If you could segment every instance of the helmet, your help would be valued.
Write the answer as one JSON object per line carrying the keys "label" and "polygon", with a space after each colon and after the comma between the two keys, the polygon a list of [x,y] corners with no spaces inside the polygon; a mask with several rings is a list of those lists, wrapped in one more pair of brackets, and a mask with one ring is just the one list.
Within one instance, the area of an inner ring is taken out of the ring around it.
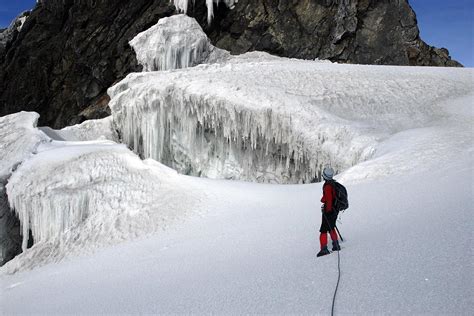
{"label": "helmet", "polygon": [[323,171],[323,173],[322,175],[324,180],[332,180],[334,175],[334,171],[330,166],[326,166]]}

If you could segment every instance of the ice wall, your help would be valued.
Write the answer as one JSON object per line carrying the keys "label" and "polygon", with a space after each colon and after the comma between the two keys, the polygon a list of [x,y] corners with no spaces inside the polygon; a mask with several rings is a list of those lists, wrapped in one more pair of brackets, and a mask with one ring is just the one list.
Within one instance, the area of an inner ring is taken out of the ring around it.
{"label": "ice wall", "polygon": [[[104,140],[85,142],[69,142],[55,141],[40,146],[36,155],[23,162],[13,174],[6,187],[10,204],[20,219],[23,232],[31,230],[36,244],[16,260],[7,264],[6,271],[13,272],[18,269],[59,259],[66,255],[123,240],[127,240],[166,228],[176,220],[181,219],[200,209],[198,199],[206,194],[188,182],[175,171],[153,161],[143,161],[124,146]],[[28,235],[23,234],[23,249],[27,249]]]}
{"label": "ice wall", "polygon": [[[395,67],[383,67],[344,65],[280,58],[257,52],[226,58],[215,64],[207,64],[180,70],[133,74],[108,90],[114,123],[120,132],[122,140],[142,156],[154,158],[183,173],[219,178],[243,179],[264,182],[291,183],[306,182],[319,177],[324,164],[331,164],[339,171],[372,157],[379,142],[393,134],[406,129],[422,127],[443,115],[437,105],[440,100],[469,92],[469,73],[460,71]],[[180,39],[180,32],[175,33],[169,22],[165,28],[155,27],[146,35],[151,38],[156,31],[159,38],[168,38],[168,32]],[[144,59],[148,65],[156,65],[155,58],[162,58],[151,53]],[[187,16],[174,16],[174,20],[192,24]],[[146,41],[142,41],[138,48],[152,53]],[[192,31],[199,34],[200,41],[204,41],[201,31],[195,23]],[[168,49],[172,49],[174,41],[168,41]]]}
{"label": "ice wall", "polygon": [[5,186],[12,173],[22,161],[31,157],[41,143],[48,142],[49,138],[41,132],[35,128],[39,115],[31,112],[22,112],[0,117],[0,266],[11,259],[16,255],[21,252],[21,234],[26,234],[28,237],[28,231],[24,232],[20,232],[20,224],[14,213],[8,206]]}
{"label": "ice wall", "polygon": [[130,44],[135,50],[138,62],[143,66],[143,71],[150,71],[174,69],[191,67],[202,63],[206,63],[210,60],[225,59],[229,54],[211,45],[209,40],[195,19],[182,15],[176,15],[169,17],[160,19],[156,25],[145,31],[139,34],[130,41]]}
{"label": "ice wall", "polygon": [[[239,0],[206,0],[206,4],[208,13],[207,19],[209,24],[210,24],[214,15],[214,4],[218,5],[221,3],[223,3],[228,7],[232,9],[234,6],[238,1]],[[187,13],[190,0],[173,0],[173,3],[178,11],[183,13]],[[195,0],[192,0],[192,4],[194,5]]]}

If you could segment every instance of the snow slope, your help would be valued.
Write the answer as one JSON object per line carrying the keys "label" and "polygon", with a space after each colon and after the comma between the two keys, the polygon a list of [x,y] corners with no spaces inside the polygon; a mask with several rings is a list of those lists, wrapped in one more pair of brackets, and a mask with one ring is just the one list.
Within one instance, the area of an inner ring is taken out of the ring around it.
{"label": "snow slope", "polygon": [[[0,269],[0,312],[4,314],[127,313],[313,313],[329,314],[337,273],[336,254],[317,259],[318,241],[320,183],[307,185],[269,185],[186,177],[150,160],[142,162],[123,146],[104,141],[82,142],[54,142],[39,146],[37,155],[23,163],[14,174],[9,184],[11,192],[23,197],[22,204],[41,194],[54,205],[64,203],[68,188],[73,188],[71,199],[88,193],[95,203],[93,217],[66,233],[54,243],[41,242]],[[431,126],[404,131],[382,142],[377,156],[340,174],[339,178],[348,187],[351,206],[338,225],[345,240],[341,254],[342,277],[336,304],[336,314],[472,314],[474,304],[471,293],[473,287],[472,238],[473,173],[472,96],[467,95],[439,105],[445,115]],[[104,202],[119,201],[124,195],[130,197],[109,207]],[[143,204],[134,215],[129,213],[139,201]],[[23,213],[43,208],[20,207]],[[101,202],[98,196],[107,189],[107,197]],[[116,180],[128,184],[114,187]],[[20,185],[30,181],[30,186]],[[103,171],[98,164],[106,166]]]}
{"label": "snow slope", "polygon": [[[94,254],[12,275],[2,275],[0,280],[2,314],[126,313],[217,313],[280,313],[329,314],[332,295],[337,277],[336,254],[316,259],[320,218],[318,201],[322,184],[302,185],[268,185],[201,179],[195,178],[194,183],[204,188],[209,197],[203,201],[209,211],[202,217],[192,217],[183,224],[150,237],[106,249]],[[349,186],[351,207],[343,216],[339,227],[346,241],[342,244],[341,259],[342,277],[336,305],[336,314],[428,314],[432,315],[471,314],[474,307],[471,292],[473,287],[472,274],[472,148],[467,156],[431,171],[409,173],[404,177],[390,177]]]}

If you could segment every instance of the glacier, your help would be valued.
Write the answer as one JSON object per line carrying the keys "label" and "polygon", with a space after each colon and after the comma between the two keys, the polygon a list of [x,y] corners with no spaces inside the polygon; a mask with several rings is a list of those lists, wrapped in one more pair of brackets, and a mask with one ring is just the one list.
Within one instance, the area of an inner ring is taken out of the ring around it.
{"label": "glacier", "polygon": [[[181,21],[198,32],[195,21],[183,14],[160,22],[158,27],[133,42],[145,71],[131,74],[108,90],[112,116],[59,130],[36,126],[37,113],[21,113],[3,119],[5,126],[1,141],[2,148],[16,146],[16,154],[2,160],[9,205],[21,220],[24,251],[28,242],[28,231],[32,232],[35,242],[33,247],[5,266],[3,271],[14,272],[97,247],[154,233],[174,222],[205,211],[208,192],[197,182],[166,167],[162,163],[184,174],[213,178],[246,180],[269,183],[307,183],[319,178],[323,165],[332,164],[345,182],[360,181],[378,174],[396,176],[413,167],[433,168],[433,161],[439,162],[441,156],[448,161],[460,152],[457,147],[447,145],[453,135],[469,144],[470,109],[464,106],[472,101],[472,70],[457,69],[346,65],[282,58],[259,52],[235,56],[216,49],[203,36],[188,36],[185,41],[177,41],[166,35],[174,21]],[[186,68],[160,70],[161,61],[154,54],[157,45],[167,46],[177,44],[176,53],[166,57],[166,68],[176,68],[178,64]],[[183,51],[191,52],[188,64],[177,62]],[[26,144],[7,133],[20,129]],[[188,49],[202,40],[205,50]],[[453,100],[464,99],[459,106]]]}
{"label": "glacier", "polygon": [[[178,15],[159,23],[131,42],[145,71],[131,74],[108,90],[114,125],[120,134],[121,140],[142,157],[155,159],[185,174],[215,178],[236,179],[275,183],[306,183],[319,178],[325,164],[332,164],[339,172],[373,157],[380,142],[401,131],[425,126],[445,115],[438,102],[469,93],[471,88],[471,74],[467,71],[456,69],[393,67],[377,67],[357,65],[341,65],[324,62],[281,58],[258,52],[235,56],[230,56],[188,68],[160,71],[160,65],[184,65],[179,58],[186,56],[186,66],[192,66],[206,60],[208,49],[189,49],[189,47],[209,47],[202,31],[194,20],[184,15]],[[174,34],[173,25],[194,25],[192,29],[196,36],[187,35],[178,42],[165,34]],[[157,44],[175,53],[153,58]]]}
{"label": "glacier", "polygon": [[[38,114],[22,112],[0,118],[0,211],[6,214],[16,213],[21,222],[23,253],[0,268],[0,292],[2,312],[56,314],[83,313],[328,313],[330,297],[326,285],[337,277],[334,255],[315,260],[321,184],[299,185],[269,185],[188,177],[160,163],[189,175],[279,183],[297,183],[313,181],[325,164],[332,164],[338,171],[337,179],[349,188],[352,208],[344,216],[343,234],[349,235],[343,250],[343,285],[335,311],[348,314],[387,313],[465,313],[472,309],[472,299],[465,295],[472,287],[470,248],[474,141],[472,137],[473,69],[460,69],[345,65],[281,58],[258,52],[235,56],[213,48],[204,37],[190,35],[186,41],[170,40],[178,46],[164,59],[154,55],[159,45],[169,45],[169,37],[157,28],[133,43],[146,72],[132,74],[109,89],[112,116],[57,130],[37,126]],[[26,250],[31,230],[35,244]],[[453,213],[451,226],[446,230],[446,218]],[[182,15],[164,22],[189,19]]]}

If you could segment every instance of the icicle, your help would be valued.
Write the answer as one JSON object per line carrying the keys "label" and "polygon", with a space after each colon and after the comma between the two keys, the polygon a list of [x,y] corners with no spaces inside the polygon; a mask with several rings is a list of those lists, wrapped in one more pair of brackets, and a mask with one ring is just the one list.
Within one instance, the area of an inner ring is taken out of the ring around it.
{"label": "icicle", "polygon": [[[223,2],[228,8],[233,9],[235,4],[239,1],[237,0],[206,0],[207,11],[207,13],[208,11],[207,18],[209,25],[212,21],[214,14],[214,2],[217,6],[221,2]],[[188,9],[188,0],[173,0],[173,3],[179,13],[187,13]],[[192,2],[194,6],[195,1],[193,0]]]}

